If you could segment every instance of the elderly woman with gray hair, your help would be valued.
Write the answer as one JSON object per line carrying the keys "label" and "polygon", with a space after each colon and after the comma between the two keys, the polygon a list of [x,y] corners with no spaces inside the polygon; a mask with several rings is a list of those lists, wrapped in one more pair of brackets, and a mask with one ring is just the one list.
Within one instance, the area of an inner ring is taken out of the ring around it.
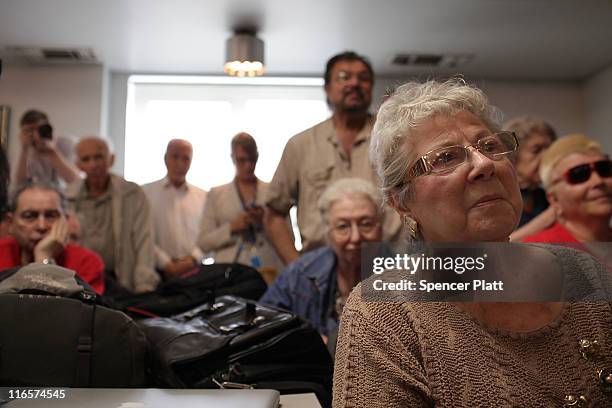
{"label": "elderly woman with gray hair", "polygon": [[[353,290],[343,310],[336,354],[333,407],[490,407],[511,406],[532,407],[573,405],[612,406],[612,342],[608,341],[612,330],[612,315],[609,302],[572,303],[556,302],[373,302],[362,299],[364,281]],[[512,157],[519,143],[513,133],[501,131],[497,123],[498,114],[481,91],[458,79],[443,82],[408,83],[400,87],[380,108],[372,136],[371,156],[382,182],[384,196],[409,226],[411,238],[433,244],[454,243],[507,242],[521,215],[522,201]],[[518,245],[521,263],[497,263],[494,267],[511,271],[528,266],[552,265],[563,273],[574,267],[582,273],[604,274],[604,269],[588,255],[572,249],[548,246]]]}
{"label": "elderly woman with gray hair", "polygon": [[381,219],[382,199],[377,189],[369,181],[353,178],[347,178],[336,181],[327,188],[319,199],[318,206],[324,223],[328,245],[306,253],[285,269],[260,300],[262,303],[292,311],[310,322],[324,337],[335,336],[339,316],[351,290],[361,279],[361,242],[377,241],[381,239]]}
{"label": "elderly woman with gray hair", "polygon": [[523,201],[523,210],[517,230],[511,234],[511,241],[517,241],[529,235],[540,231],[551,226],[555,219],[554,211],[550,208],[546,197],[546,193],[542,187],[539,171],[542,156],[546,150],[556,139],[556,132],[549,123],[537,118],[526,116],[511,119],[504,124],[504,130],[514,132],[519,142],[519,146],[514,158],[518,181]]}

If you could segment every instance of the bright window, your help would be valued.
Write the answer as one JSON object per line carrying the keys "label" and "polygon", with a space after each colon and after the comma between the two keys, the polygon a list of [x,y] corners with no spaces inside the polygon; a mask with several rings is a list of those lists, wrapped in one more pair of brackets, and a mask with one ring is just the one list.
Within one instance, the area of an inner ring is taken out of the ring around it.
{"label": "bright window", "polygon": [[124,177],[141,185],[162,178],[166,172],[163,162],[163,156],[168,141],[174,138],[188,139],[194,146],[194,157],[188,178],[189,182],[207,190],[214,186],[230,182],[234,175],[234,168],[230,158],[230,140],[237,132],[246,131],[257,140],[260,156],[256,171],[257,176],[264,181],[270,181],[276,168],[287,140],[297,133],[325,119],[330,114],[325,101],[322,78],[242,78],[177,76],[133,76],[129,78],[127,108]]}

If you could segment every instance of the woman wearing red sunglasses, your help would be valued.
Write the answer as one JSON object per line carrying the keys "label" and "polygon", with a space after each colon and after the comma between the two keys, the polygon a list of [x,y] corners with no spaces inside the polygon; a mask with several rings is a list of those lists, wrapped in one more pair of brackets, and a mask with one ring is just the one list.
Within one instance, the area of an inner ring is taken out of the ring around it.
{"label": "woman wearing red sunglasses", "polygon": [[540,176],[547,193],[547,197],[557,216],[557,221],[552,227],[526,238],[523,242],[552,242],[565,243],[612,242],[612,229],[609,224],[612,214],[612,163],[609,157],[602,152],[600,145],[583,135],[570,135],[554,142],[542,157],[540,168]]}

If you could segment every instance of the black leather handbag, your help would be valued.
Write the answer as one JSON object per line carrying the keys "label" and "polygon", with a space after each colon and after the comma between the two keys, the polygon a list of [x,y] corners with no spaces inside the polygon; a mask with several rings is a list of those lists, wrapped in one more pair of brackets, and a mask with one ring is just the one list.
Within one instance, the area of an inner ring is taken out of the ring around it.
{"label": "black leather handbag", "polygon": [[209,265],[203,265],[190,275],[176,278],[163,282],[152,292],[140,294],[130,294],[116,297],[108,300],[113,307],[126,312],[135,318],[141,318],[147,316],[170,316],[187,311],[199,305],[212,301],[215,297],[229,294],[251,299],[259,299],[267,289],[267,285],[257,270],[245,265],[234,263],[220,263]]}
{"label": "black leather handbag", "polygon": [[138,322],[152,345],[153,360],[152,373],[159,387],[198,388],[273,388],[285,393],[315,392],[324,406],[330,404],[333,367],[331,358],[319,334],[309,325],[294,314],[233,296],[221,296],[211,302],[174,317],[145,319]]}

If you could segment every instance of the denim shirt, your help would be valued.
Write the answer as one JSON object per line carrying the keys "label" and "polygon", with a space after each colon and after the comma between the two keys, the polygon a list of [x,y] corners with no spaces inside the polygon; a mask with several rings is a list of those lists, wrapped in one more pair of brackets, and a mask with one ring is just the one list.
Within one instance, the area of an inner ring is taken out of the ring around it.
{"label": "denim shirt", "polygon": [[287,267],[268,289],[260,300],[261,303],[293,312],[311,323],[318,332],[327,336],[337,327],[338,323],[336,316],[330,317],[330,308],[335,307],[336,277],[336,255],[328,245],[308,252]]}

